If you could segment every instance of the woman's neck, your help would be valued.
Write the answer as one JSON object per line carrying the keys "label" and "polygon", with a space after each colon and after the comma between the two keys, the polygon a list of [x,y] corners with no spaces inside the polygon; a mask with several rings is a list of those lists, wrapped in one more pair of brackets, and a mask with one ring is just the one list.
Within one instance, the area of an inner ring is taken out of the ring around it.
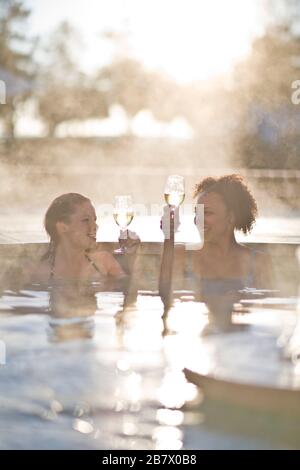
{"label": "woman's neck", "polygon": [[238,244],[235,238],[235,234],[233,233],[228,236],[224,236],[224,238],[213,241],[204,242],[203,250],[212,253],[216,256],[225,258],[232,253],[232,252],[238,245]]}
{"label": "woman's neck", "polygon": [[55,257],[55,264],[67,266],[68,270],[74,269],[75,270],[81,267],[84,261],[84,255],[85,255],[84,251],[62,241],[56,246]]}

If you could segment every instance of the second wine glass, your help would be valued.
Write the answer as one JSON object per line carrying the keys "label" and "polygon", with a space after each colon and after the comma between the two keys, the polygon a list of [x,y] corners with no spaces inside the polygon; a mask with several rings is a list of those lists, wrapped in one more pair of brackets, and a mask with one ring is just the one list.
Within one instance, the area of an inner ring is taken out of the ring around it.
{"label": "second wine glass", "polygon": [[132,221],[134,216],[133,206],[132,201],[132,197],[129,195],[118,195],[120,196],[115,196],[115,200],[113,216],[115,221],[120,228],[121,231],[120,236],[120,249],[116,250],[116,252],[121,253],[126,253],[126,240],[128,235],[127,228]]}
{"label": "second wine glass", "polygon": [[166,203],[172,207],[176,207],[180,206],[183,202],[185,197],[185,188],[184,177],[177,175],[170,175],[167,180],[164,193]]}

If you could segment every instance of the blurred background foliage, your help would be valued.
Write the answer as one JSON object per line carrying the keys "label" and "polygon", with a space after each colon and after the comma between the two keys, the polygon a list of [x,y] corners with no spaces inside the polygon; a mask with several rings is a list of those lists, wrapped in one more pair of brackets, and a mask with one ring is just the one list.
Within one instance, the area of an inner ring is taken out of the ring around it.
{"label": "blurred background foliage", "polygon": [[251,53],[234,66],[229,83],[221,77],[181,84],[158,70],[148,70],[126,50],[126,34],[114,31],[103,33],[104,39],[114,44],[115,52],[110,63],[99,68],[97,72],[89,75],[80,69],[71,52],[75,49],[84,51],[78,31],[69,23],[63,22],[47,37],[31,37],[28,33],[27,23],[30,11],[21,0],[0,0],[0,77],[10,77],[7,89],[6,104],[0,106],[0,117],[3,127],[2,141],[11,144],[16,139],[15,124],[19,107],[33,99],[39,117],[45,129],[42,137],[51,138],[58,137],[57,130],[61,123],[108,118],[114,106],[121,107],[126,116],[127,124],[125,134],[133,137],[132,121],[139,113],[146,110],[160,123],[170,123],[176,118],[184,119],[191,130],[195,147],[204,141],[209,149],[211,141],[215,147],[230,148],[231,165],[249,168],[275,168],[300,169],[300,109],[291,103],[292,83],[300,77],[300,33],[299,24],[300,0],[283,0],[285,14],[278,17],[269,1],[269,15],[274,17],[264,35],[254,40]]}

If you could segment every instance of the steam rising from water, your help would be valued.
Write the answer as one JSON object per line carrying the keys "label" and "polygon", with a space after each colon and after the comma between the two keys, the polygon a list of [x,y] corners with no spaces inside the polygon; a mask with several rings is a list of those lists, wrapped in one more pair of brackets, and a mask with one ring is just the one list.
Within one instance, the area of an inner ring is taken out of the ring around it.
{"label": "steam rising from water", "polygon": [[[100,219],[100,234],[105,233],[105,240],[109,239],[108,230],[105,226],[111,214],[115,194],[132,194],[137,216],[156,216],[155,223],[157,225],[164,202],[163,195],[165,182],[168,175],[172,173],[182,174],[186,181],[186,196],[182,214],[192,216],[194,202],[192,198],[193,187],[201,178],[211,175],[228,173],[235,171],[227,167],[212,170],[213,160],[200,150],[194,142],[156,141],[137,139],[123,139],[107,140],[89,140],[72,139],[64,140],[22,140],[16,143],[10,155],[11,161],[0,165],[1,182],[0,195],[0,213],[1,225],[0,236],[3,241],[24,240],[20,232],[41,234],[44,214],[51,201],[60,194],[68,192],[79,192],[90,197],[96,208]],[[297,173],[241,170],[257,199],[260,217],[291,218],[290,222],[282,224],[278,227],[266,224],[260,232],[270,236],[274,235],[274,231],[283,236],[298,236],[300,231],[295,218],[300,211],[299,177]],[[153,239],[159,239],[159,227],[156,233]],[[151,236],[149,232],[143,239],[150,240]],[[117,230],[111,237],[117,239]],[[31,241],[37,240],[34,234]],[[110,229],[115,226],[110,223]]]}

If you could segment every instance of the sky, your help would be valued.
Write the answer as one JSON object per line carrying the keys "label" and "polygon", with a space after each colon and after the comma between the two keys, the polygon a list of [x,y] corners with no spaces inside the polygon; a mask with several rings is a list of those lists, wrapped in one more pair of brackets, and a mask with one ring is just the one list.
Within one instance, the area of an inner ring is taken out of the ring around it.
{"label": "sky", "polygon": [[252,40],[263,33],[268,18],[264,7],[264,0],[59,0],[26,0],[26,3],[32,10],[29,26],[32,33],[44,36],[50,32],[63,20],[67,20],[79,30],[83,46],[77,53],[77,58],[83,70],[88,72],[96,70],[101,65],[109,62],[116,51],[112,45],[100,38],[105,31],[122,31],[128,34],[129,39],[126,50],[143,62],[146,67],[162,70],[180,82],[188,82],[199,79],[206,79],[221,74],[226,74],[234,63],[247,55],[251,48]]}

